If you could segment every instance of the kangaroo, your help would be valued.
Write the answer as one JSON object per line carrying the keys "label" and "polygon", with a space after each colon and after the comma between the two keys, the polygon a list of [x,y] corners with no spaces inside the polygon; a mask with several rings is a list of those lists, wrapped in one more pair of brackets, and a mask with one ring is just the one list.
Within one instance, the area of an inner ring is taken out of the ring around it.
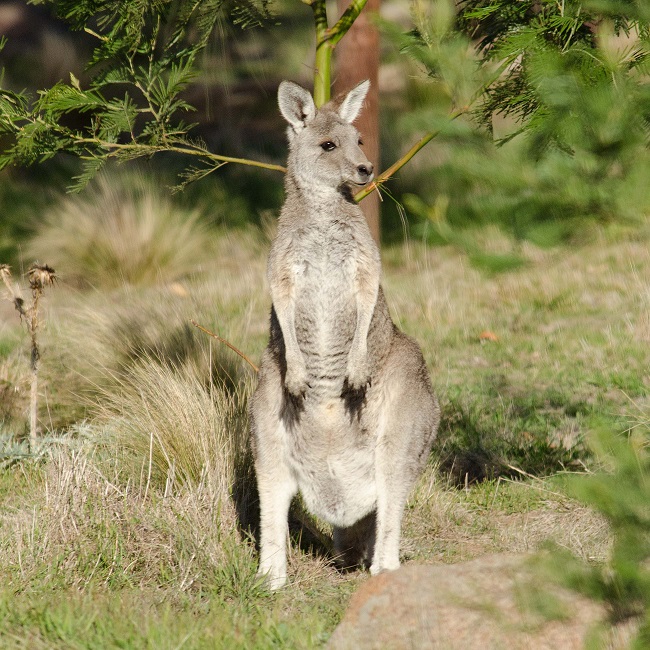
{"label": "kangaroo", "polygon": [[393,325],[380,283],[380,256],[365,219],[352,194],[373,179],[373,167],[362,152],[360,135],[352,123],[359,113],[370,84],[364,80],[341,100],[333,100],[317,110],[310,92],[286,80],[279,85],[278,100],[280,111],[288,123],[289,156],[285,187],[286,197],[268,260],[267,276],[272,300],[269,344],[262,357],[258,384],[250,405],[251,435],[261,508],[259,575],[265,575],[271,590],[284,586],[287,572],[286,550],[290,502],[299,490],[309,511],[333,525],[334,548],[342,565],[370,564],[371,575],[398,568],[401,521],[407,497],[428,456],[439,422],[439,409],[419,345]]}

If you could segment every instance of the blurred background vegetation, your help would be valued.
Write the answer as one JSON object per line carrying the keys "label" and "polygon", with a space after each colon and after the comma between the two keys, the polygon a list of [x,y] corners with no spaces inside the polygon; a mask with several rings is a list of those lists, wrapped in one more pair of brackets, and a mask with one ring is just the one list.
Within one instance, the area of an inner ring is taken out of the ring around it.
{"label": "blurred background vegetation", "polygon": [[[647,82],[648,16],[644,3],[611,1],[566,2],[491,0],[435,1],[384,0],[380,19],[382,64],[380,70],[382,169],[389,167],[424,131],[440,133],[386,188],[383,204],[382,237],[387,243],[403,240],[404,232],[433,244],[454,244],[469,253],[476,262],[496,271],[522,263],[516,243],[526,239],[543,246],[588,239],[595,224],[643,228],[649,205],[647,140],[650,99]],[[193,71],[179,97],[195,110],[186,115],[195,126],[187,134],[218,153],[282,164],[285,156],[284,128],[276,109],[275,92],[280,79],[291,78],[309,86],[313,62],[313,20],[308,6],[289,0],[269,4],[215,2],[215,23],[193,63]],[[7,40],[0,57],[4,69],[3,88],[36,99],[38,90],[68,83],[71,72],[82,90],[102,72],[102,63],[88,68],[97,39],[70,26],[94,10],[83,3],[49,2],[4,2],[0,4],[0,32]],[[17,246],[38,225],[43,208],[81,173],[76,157],[60,153],[42,164],[4,169],[1,202],[3,221],[0,246],[4,259],[16,262]],[[238,204],[211,219],[230,226],[258,223],[282,202],[281,174],[229,164],[171,200],[193,209],[199,204],[215,205],[209,196]],[[156,184],[172,186],[188,164],[181,156],[165,152],[143,165]],[[512,250],[497,256],[486,254],[472,235],[475,225],[496,224],[513,238]],[[25,137],[9,162],[29,162],[49,155],[46,145],[27,151],[37,136]],[[83,112],[57,107],[59,121],[84,123]],[[13,144],[11,129],[3,128],[5,151]],[[457,120],[448,120],[453,111],[463,112]],[[175,3],[165,3],[168,14]]]}

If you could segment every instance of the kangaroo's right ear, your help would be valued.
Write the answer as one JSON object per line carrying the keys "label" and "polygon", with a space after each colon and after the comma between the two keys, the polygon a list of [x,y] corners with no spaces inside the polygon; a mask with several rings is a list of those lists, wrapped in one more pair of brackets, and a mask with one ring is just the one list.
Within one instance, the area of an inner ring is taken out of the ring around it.
{"label": "kangaroo's right ear", "polygon": [[311,94],[306,90],[300,86],[292,82],[282,81],[279,87],[278,94],[278,102],[280,110],[283,116],[293,128],[298,133],[315,116],[316,108]]}

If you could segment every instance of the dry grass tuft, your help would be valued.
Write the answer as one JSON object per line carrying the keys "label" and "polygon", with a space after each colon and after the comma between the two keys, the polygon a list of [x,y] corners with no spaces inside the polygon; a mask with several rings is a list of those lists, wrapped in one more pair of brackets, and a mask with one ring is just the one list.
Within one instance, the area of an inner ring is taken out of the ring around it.
{"label": "dry grass tuft", "polygon": [[229,498],[238,470],[243,468],[247,455],[248,439],[247,399],[251,389],[251,383],[242,383],[233,390],[205,383],[194,365],[177,366],[162,364],[159,359],[144,357],[130,371],[102,390],[98,398],[96,411],[107,420],[107,430],[119,446],[130,452],[138,466],[138,472],[146,477],[147,486],[151,483],[164,490],[165,495],[174,493],[176,487],[196,486],[202,483],[207,475],[214,476],[219,485],[218,490],[224,500]]}
{"label": "dry grass tuft", "polygon": [[59,271],[62,278],[83,287],[114,287],[123,284],[155,284],[184,276],[200,267],[209,257],[207,228],[202,222],[200,212],[183,210],[173,204],[166,193],[161,192],[137,176],[126,181],[122,176],[103,174],[82,195],[66,197],[45,214],[29,247],[29,254],[36,258],[45,258]]}
{"label": "dry grass tuft", "polygon": [[13,567],[8,578],[18,588],[24,589],[34,580],[43,586],[84,590],[94,585],[112,588],[166,588],[175,595],[197,588],[228,590],[236,577],[231,573],[232,554],[236,550],[238,564],[247,567],[249,583],[254,587],[254,570],[253,551],[250,545],[242,544],[236,532],[234,509],[223,493],[223,478],[215,471],[207,471],[194,489],[180,490],[165,497],[158,491],[125,475],[116,459],[94,443],[86,443],[75,449],[55,449],[46,467],[38,508],[17,510],[13,515],[3,517],[3,533],[0,538],[0,555],[3,567]]}

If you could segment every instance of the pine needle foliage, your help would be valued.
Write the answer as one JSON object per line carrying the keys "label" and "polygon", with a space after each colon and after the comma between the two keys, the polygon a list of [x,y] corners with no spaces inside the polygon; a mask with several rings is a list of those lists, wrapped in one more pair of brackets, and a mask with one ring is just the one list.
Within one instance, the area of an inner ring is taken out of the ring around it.
{"label": "pine needle foliage", "polygon": [[[464,0],[457,8],[448,0],[415,3],[415,30],[397,38],[402,50],[416,61],[437,100],[415,110],[406,119],[412,129],[438,130],[438,140],[450,152],[436,170],[436,184],[422,184],[424,201],[409,204],[439,240],[452,244],[448,226],[464,227],[472,224],[497,223],[517,238],[545,245],[584,234],[586,222],[619,222],[634,227],[644,222],[650,211],[650,189],[644,179],[650,171],[650,15],[644,3],[608,1],[595,2],[512,0]],[[493,132],[497,122],[501,132]]]}
{"label": "pine needle foliage", "polygon": [[238,0],[231,4],[223,0],[131,0],[125,3],[114,0],[61,0],[57,2],[41,0],[39,4],[53,4],[58,16],[68,22],[73,29],[85,31],[96,39],[97,43],[88,65],[90,82],[85,88],[71,72],[69,82],[62,81],[38,93],[38,98],[0,88],[0,135],[11,142],[0,154],[0,169],[12,164],[30,164],[48,159],[61,152],[73,154],[83,159],[83,168],[73,188],[79,190],[101,169],[109,158],[126,160],[152,155],[161,151],[174,151],[200,157],[206,174],[217,168],[225,161],[208,151],[204,143],[190,138],[192,124],[184,121],[194,109],[183,97],[183,92],[195,78],[197,57],[205,49],[218,21],[230,18],[243,27],[258,26],[269,19],[268,0]]}
{"label": "pine needle foliage", "polygon": [[[488,86],[479,111],[481,121],[489,126],[494,112],[511,115],[534,124],[544,118],[550,108],[540,91],[545,89],[542,80],[569,70],[590,85],[601,83],[613,74],[618,78],[647,72],[650,29],[650,13],[644,3],[631,0],[586,2],[578,0],[564,0],[560,2],[545,0],[462,0],[457,18],[458,29],[476,42],[484,65],[498,63],[501,74],[498,80]],[[604,32],[638,36],[615,60],[605,55],[599,45]]]}
{"label": "pine needle foliage", "polygon": [[[565,585],[603,603],[607,608],[611,622],[618,623],[630,620],[636,621],[637,633],[628,647],[636,649],[647,648],[650,641],[650,571],[648,567],[650,556],[650,457],[649,448],[650,422],[645,414],[626,435],[613,433],[605,427],[593,433],[591,441],[594,452],[603,469],[595,473],[569,476],[564,479],[564,485],[568,492],[579,501],[593,508],[607,520],[613,535],[613,541],[608,561],[603,565],[586,565],[564,550],[554,547],[552,555],[542,560],[542,564],[552,576]],[[602,639],[594,638],[591,647],[605,647]]]}

